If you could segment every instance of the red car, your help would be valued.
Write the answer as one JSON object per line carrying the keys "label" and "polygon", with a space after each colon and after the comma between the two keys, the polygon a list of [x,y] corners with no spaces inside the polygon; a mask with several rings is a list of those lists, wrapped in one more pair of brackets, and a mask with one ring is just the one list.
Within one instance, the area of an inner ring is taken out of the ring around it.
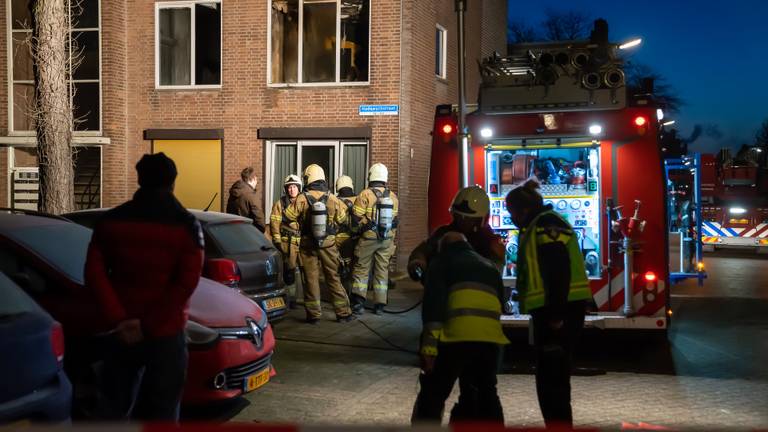
{"label": "red car", "polygon": [[[58,321],[63,324],[71,358],[98,361],[98,354],[78,356],[73,347],[87,347],[104,346],[91,343],[97,333],[109,331],[93,297],[83,286],[83,270],[92,230],[61,218],[41,215],[22,214],[6,210],[0,212],[0,270],[15,281]],[[188,405],[233,398],[264,385],[275,373],[271,363],[275,340],[266,314],[258,304],[222,284],[202,278],[191,299],[187,329],[189,355],[189,367],[183,402]]]}

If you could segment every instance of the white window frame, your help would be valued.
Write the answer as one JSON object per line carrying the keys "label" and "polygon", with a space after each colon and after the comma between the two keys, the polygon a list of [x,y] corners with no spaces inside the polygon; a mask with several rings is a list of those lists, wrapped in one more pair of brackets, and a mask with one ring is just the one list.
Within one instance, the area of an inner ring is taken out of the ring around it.
{"label": "white window frame", "polygon": [[[6,18],[7,60],[6,68],[7,76],[8,100],[8,135],[24,137],[36,136],[36,131],[16,131],[14,128],[14,99],[13,84],[16,83],[34,84],[34,81],[22,80],[18,81],[14,81],[13,76],[13,33],[31,33],[31,30],[21,29],[13,29],[12,4],[12,0],[6,0]],[[98,130],[79,131],[73,130],[73,135],[80,136],[92,136],[97,137],[102,135],[103,131],[103,70],[102,66],[103,62],[102,35],[102,1],[98,0],[98,27],[92,28],[79,28],[73,29],[70,22],[69,30],[70,38],[73,32],[88,31],[98,31],[98,52],[99,60],[98,71],[99,69],[98,79],[74,80],[69,80],[70,93],[75,82],[80,83],[92,83],[97,82],[99,86],[99,126]],[[70,54],[69,58],[71,63],[72,56],[70,43]],[[73,101],[71,97],[69,106],[73,106]]]}
{"label": "white window frame", "polygon": [[[447,31],[444,27],[437,23],[436,27],[436,31],[439,31],[441,35],[440,40],[440,49],[439,53],[441,54],[440,63],[440,73],[436,73],[436,77],[444,80],[447,79]],[[438,54],[437,50],[438,48],[436,46],[436,55]]]}
{"label": "white window frame", "polygon": [[[274,181],[282,181],[282,179],[276,179],[274,175],[274,156],[276,147],[282,145],[291,145],[296,147],[296,162],[295,173],[301,177],[303,173],[301,172],[302,154],[302,148],[315,146],[334,147],[335,156],[334,165],[334,178],[337,179],[343,175],[344,149],[345,145],[364,145],[367,147],[366,156],[366,164],[365,169],[366,173],[370,163],[370,140],[349,140],[340,139],[336,140],[267,140],[265,156],[266,164],[265,170],[266,178],[264,190],[265,200],[265,208],[270,208],[278,197],[271,196],[275,185]],[[329,184],[329,190],[333,191],[334,185]],[[358,186],[358,190],[362,190],[362,186]]]}
{"label": "white window frame", "polygon": [[298,58],[297,69],[297,83],[273,83],[271,75],[272,57],[272,48],[271,44],[272,36],[272,0],[267,0],[267,32],[266,36],[267,40],[267,64],[266,83],[268,87],[280,88],[293,87],[345,87],[366,86],[370,85],[371,74],[372,22],[374,0],[369,0],[369,28],[368,51],[368,81],[363,81],[345,82],[340,81],[340,55],[341,49],[340,45],[341,21],[341,0],[310,0],[309,3],[336,3],[337,7],[336,18],[336,38],[335,61],[335,82],[313,83],[302,83],[303,73],[303,7],[306,0],[298,0],[299,15],[297,40],[298,40],[297,54]]}
{"label": "white window frame", "polygon": [[[223,65],[224,61],[223,56],[224,49],[223,40],[224,27],[223,26],[224,4],[223,0],[192,0],[188,1],[164,1],[155,3],[155,36],[154,40],[155,44],[155,90],[192,90],[221,89],[223,81]],[[182,9],[184,8],[190,9],[191,50],[190,57],[190,85],[160,85],[160,43],[159,14],[161,9]],[[196,28],[195,5],[201,3],[219,3],[221,12],[220,17],[220,84],[212,84],[200,85],[194,84],[196,81],[196,70],[195,66],[196,56]]]}

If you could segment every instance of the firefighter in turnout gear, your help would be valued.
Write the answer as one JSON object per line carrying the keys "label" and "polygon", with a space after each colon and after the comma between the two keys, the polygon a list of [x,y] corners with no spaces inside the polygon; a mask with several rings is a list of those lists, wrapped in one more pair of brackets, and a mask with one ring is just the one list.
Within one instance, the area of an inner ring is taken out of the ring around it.
{"label": "firefighter in turnout gear", "polygon": [[336,242],[339,252],[341,261],[340,272],[341,281],[348,295],[351,291],[353,262],[355,245],[357,244],[358,237],[357,233],[353,231],[351,222],[352,218],[348,216],[353,214],[353,208],[356,197],[352,178],[348,176],[340,176],[336,182],[336,197],[346,205],[348,218],[347,223],[340,226],[336,236]]}
{"label": "firefighter in turnout gear", "polygon": [[500,362],[501,346],[509,343],[502,330],[500,319],[504,290],[501,275],[496,265],[473,250],[464,235],[454,230],[444,234],[439,243],[439,252],[430,265],[426,278],[422,315],[423,327],[420,352],[422,373],[420,377],[421,387],[413,413],[412,422],[427,421],[440,422],[446,400],[450,394],[456,380],[460,382],[459,402],[451,413],[451,422],[466,421],[504,422],[502,407],[497,392],[497,373]]}
{"label": "firefighter in turnout gear", "polygon": [[352,305],[354,313],[362,315],[369,285],[369,276],[373,268],[374,314],[382,314],[387,301],[387,293],[389,281],[388,273],[389,261],[395,251],[395,238],[398,221],[398,200],[396,195],[387,188],[388,172],[384,164],[378,163],[369,168],[368,187],[359,194],[353,206],[352,223],[360,232],[360,237],[355,248],[355,263],[352,288]]}
{"label": "firefighter in turnout gear", "polygon": [[354,319],[350,309],[348,297],[341,284],[338,272],[339,266],[339,256],[335,238],[338,227],[346,223],[347,219],[346,205],[329,192],[323,169],[319,165],[311,164],[304,170],[305,191],[297,197],[285,212],[286,221],[297,223],[301,234],[299,249],[299,259],[302,267],[305,302],[308,323],[316,324],[321,316],[320,271],[324,274],[326,284],[331,294],[337,321],[346,322]]}
{"label": "firefighter in turnout gear", "polygon": [[302,184],[300,179],[296,174],[291,174],[284,179],[284,195],[273,204],[270,219],[270,231],[273,243],[282,252],[284,267],[284,272],[283,276],[291,306],[295,303],[297,288],[295,274],[298,262],[299,246],[301,235],[297,222],[287,220],[285,213],[290,204],[295,201],[301,190]]}
{"label": "firefighter in turnout gear", "polygon": [[436,229],[429,238],[418,245],[410,255],[407,268],[410,276],[413,280],[421,280],[432,258],[437,252],[437,246],[442,236],[447,232],[456,231],[465,235],[474,250],[481,255],[495,263],[501,269],[505,262],[505,249],[501,238],[493,232],[488,223],[488,218],[490,210],[490,202],[485,191],[477,185],[460,189],[457,193],[449,210],[452,216],[452,222]]}
{"label": "firefighter in turnout gear", "polygon": [[584,323],[586,302],[592,298],[582,253],[579,248],[578,237],[569,223],[548,205],[544,206],[542,196],[538,193],[539,184],[532,179],[509,192],[505,203],[515,225],[521,228],[517,266],[518,275],[517,288],[522,311],[531,314],[533,341],[537,356],[536,385],[540,408],[547,426],[572,427],[571,390],[570,386],[571,356]]}

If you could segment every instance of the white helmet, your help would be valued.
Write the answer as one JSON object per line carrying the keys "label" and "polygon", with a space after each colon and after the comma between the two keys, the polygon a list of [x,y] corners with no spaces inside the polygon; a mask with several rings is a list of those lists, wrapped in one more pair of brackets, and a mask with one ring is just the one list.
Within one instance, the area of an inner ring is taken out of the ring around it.
{"label": "white helmet", "polygon": [[487,193],[480,187],[476,185],[460,189],[455,196],[452,204],[449,210],[452,214],[457,214],[465,217],[478,218],[484,218],[489,214],[490,208],[490,203]]}
{"label": "white helmet", "polygon": [[300,178],[296,175],[295,174],[291,174],[284,178],[284,187],[286,187],[290,185],[295,185],[301,189],[302,185]]}
{"label": "white helmet", "polygon": [[352,178],[348,176],[345,175],[338,178],[335,185],[336,190],[337,194],[342,188],[349,188],[354,190],[354,187]]}
{"label": "white helmet", "polygon": [[368,175],[368,181],[373,182],[377,181],[386,183],[388,180],[388,171],[385,165],[377,163],[370,167]]}
{"label": "white helmet", "polygon": [[321,166],[314,164],[310,164],[305,170],[303,174],[304,178],[304,182],[308,185],[316,181],[325,180],[325,175],[324,171]]}

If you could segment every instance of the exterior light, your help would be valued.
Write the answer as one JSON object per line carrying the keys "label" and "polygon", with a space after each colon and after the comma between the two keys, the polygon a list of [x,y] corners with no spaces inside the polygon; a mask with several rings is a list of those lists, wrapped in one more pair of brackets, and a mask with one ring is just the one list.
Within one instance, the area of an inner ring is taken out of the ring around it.
{"label": "exterior light", "polygon": [[642,43],[642,39],[641,38],[637,38],[624,43],[618,46],[620,50],[624,50],[635,47],[641,44]]}
{"label": "exterior light", "polygon": [[490,128],[482,128],[480,132],[481,137],[486,138],[491,138],[493,135],[493,130]]}
{"label": "exterior light", "polygon": [[602,126],[597,124],[594,124],[589,126],[589,133],[592,135],[600,135],[602,132]]}
{"label": "exterior light", "polygon": [[646,118],[642,116],[639,116],[634,119],[635,126],[641,127],[643,126],[647,123],[647,119]]}
{"label": "exterior light", "polygon": [[660,108],[659,108],[656,110],[657,120],[660,121],[664,119],[664,113],[662,109]]}
{"label": "exterior light", "polygon": [[747,212],[747,210],[743,208],[739,207],[731,207],[728,211],[732,214],[743,214]]}
{"label": "exterior light", "polygon": [[755,151],[759,153],[762,152],[762,148],[757,147],[756,149],[755,147]]}
{"label": "exterior light", "polygon": [[445,124],[442,128],[442,132],[445,134],[451,134],[453,131],[453,126],[450,124]]}
{"label": "exterior light", "polygon": [[650,271],[645,273],[644,277],[647,282],[652,282],[656,281],[657,277],[655,273]]}
{"label": "exterior light", "polygon": [[676,123],[675,120],[670,120],[661,124],[664,126],[668,126],[672,125]]}
{"label": "exterior light", "polygon": [[697,271],[699,272],[703,272],[705,270],[705,266],[703,262],[698,262],[697,265]]}

